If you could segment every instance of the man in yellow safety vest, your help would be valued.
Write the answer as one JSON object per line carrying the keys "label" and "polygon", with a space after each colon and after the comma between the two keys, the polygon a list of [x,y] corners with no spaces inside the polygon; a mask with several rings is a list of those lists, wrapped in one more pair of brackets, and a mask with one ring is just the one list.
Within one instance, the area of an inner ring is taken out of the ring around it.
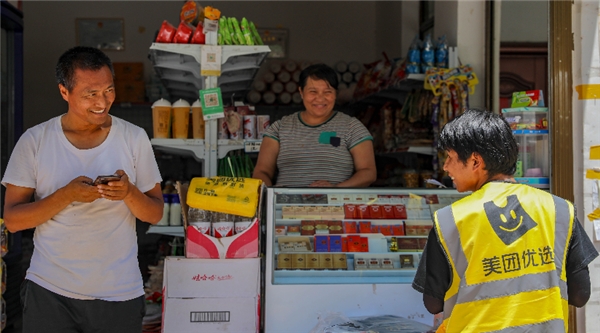
{"label": "man in yellow safety vest", "polygon": [[440,134],[438,148],[448,153],[444,166],[459,192],[472,191],[470,195],[436,212],[434,218],[434,227],[430,234],[412,287],[423,293],[423,301],[428,311],[434,314],[443,312],[443,322],[437,332],[529,332],[533,333],[564,332],[568,331],[568,303],[580,307],[586,304],[590,295],[590,280],[587,265],[599,255],[577,218],[573,204],[548,192],[518,183],[513,178],[518,157],[518,147],[509,124],[499,115],[488,111],[468,110],[444,126]]}

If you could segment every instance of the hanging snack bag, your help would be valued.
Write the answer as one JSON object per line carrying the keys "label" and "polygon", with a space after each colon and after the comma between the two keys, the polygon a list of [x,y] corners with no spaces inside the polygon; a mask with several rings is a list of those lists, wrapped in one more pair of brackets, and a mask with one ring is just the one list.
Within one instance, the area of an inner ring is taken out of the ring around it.
{"label": "hanging snack bag", "polygon": [[189,24],[183,21],[181,21],[175,34],[173,41],[175,43],[183,44],[187,44],[190,42],[193,32],[193,27]]}
{"label": "hanging snack bag", "polygon": [[217,9],[210,6],[206,6],[204,10],[204,17],[211,20],[219,20],[221,16],[221,12]]}
{"label": "hanging snack bag", "polygon": [[158,34],[155,41],[158,43],[170,43],[172,42],[176,32],[176,28],[171,24],[168,21],[164,20],[162,24]]}

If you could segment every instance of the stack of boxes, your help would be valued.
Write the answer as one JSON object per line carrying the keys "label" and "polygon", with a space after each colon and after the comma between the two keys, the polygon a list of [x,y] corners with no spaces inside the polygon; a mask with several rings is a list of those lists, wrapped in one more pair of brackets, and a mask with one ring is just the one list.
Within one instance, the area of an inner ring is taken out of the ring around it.
{"label": "stack of boxes", "polygon": [[260,268],[259,247],[259,219],[263,187],[259,189],[259,202],[252,224],[244,231],[229,237],[217,238],[202,233],[197,227],[188,224],[188,209],[187,198],[188,186],[176,183],[181,203],[186,239],[185,257],[167,257],[165,261],[165,269],[163,287],[163,315],[162,332],[251,332],[255,333],[259,331],[260,321]]}
{"label": "stack of boxes", "polygon": [[115,76],[114,80],[115,84],[116,96],[115,103],[140,103],[145,102],[145,92],[144,69],[143,62],[115,62],[113,65]]}

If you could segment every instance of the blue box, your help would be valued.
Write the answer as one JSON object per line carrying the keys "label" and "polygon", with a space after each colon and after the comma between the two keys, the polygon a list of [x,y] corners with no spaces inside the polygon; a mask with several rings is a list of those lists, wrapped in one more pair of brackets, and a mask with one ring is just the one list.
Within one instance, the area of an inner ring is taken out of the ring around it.
{"label": "blue box", "polygon": [[[315,252],[329,252],[329,236],[325,235],[315,235],[314,241],[315,247]],[[340,242],[341,244],[341,239]]]}
{"label": "blue box", "polygon": [[336,236],[329,236],[329,252],[342,252],[342,237],[338,235],[334,235]]}

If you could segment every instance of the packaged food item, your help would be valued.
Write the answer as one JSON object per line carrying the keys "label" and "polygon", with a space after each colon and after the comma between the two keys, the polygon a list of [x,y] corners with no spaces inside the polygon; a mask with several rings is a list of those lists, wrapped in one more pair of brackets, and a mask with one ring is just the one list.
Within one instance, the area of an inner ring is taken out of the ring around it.
{"label": "packaged food item", "polygon": [[232,45],[231,33],[230,32],[227,18],[224,16],[219,19],[219,28],[218,32],[222,37],[222,45]]}
{"label": "packaged food item", "polygon": [[206,6],[204,9],[204,17],[209,19],[212,20],[219,20],[219,19],[221,16],[221,12],[217,9],[210,6]]}
{"label": "packaged food item", "polygon": [[229,19],[233,28],[233,31],[236,37],[239,44],[240,45],[245,45],[246,43],[239,24],[238,20],[234,17],[230,17]]}
{"label": "packaged food item", "polygon": [[241,31],[243,35],[244,39],[246,45],[255,45],[254,40],[252,36],[252,32],[248,22],[246,18],[244,16],[241,21]]}
{"label": "packaged food item", "polygon": [[537,106],[541,107],[545,106],[543,94],[543,90],[530,90],[528,91],[514,92],[512,96],[511,108],[526,107]]}
{"label": "packaged food item", "polygon": [[174,37],[173,40],[174,43],[184,44],[188,44],[190,42],[194,29],[191,25],[183,21],[181,21],[177,29]]}
{"label": "packaged food item", "polygon": [[195,25],[203,21],[204,17],[204,9],[197,1],[188,0],[183,4],[180,14],[180,21],[182,21],[190,24]]}
{"label": "packaged food item", "polygon": [[250,27],[252,34],[254,38],[255,45],[264,45],[264,43],[253,22],[251,20],[250,25]]}
{"label": "packaged food item", "polygon": [[435,63],[435,53],[433,44],[431,38],[431,34],[427,34],[423,42],[421,52],[421,73],[425,73],[429,68],[434,67]]}
{"label": "packaged food item", "polygon": [[418,188],[419,186],[419,177],[418,173],[414,170],[413,169],[409,169],[405,171],[403,175],[404,180],[404,184],[406,188]]}
{"label": "packaged food item", "polygon": [[158,33],[155,42],[160,43],[172,43],[173,40],[177,29],[171,24],[168,21],[164,20]]}
{"label": "packaged food item", "polygon": [[257,116],[255,115],[244,115],[243,118],[243,138],[246,139],[255,139],[257,138],[256,131],[256,122]]}
{"label": "packaged food item", "polygon": [[199,22],[197,25],[190,42],[192,44],[205,44],[205,36],[202,22]]}

